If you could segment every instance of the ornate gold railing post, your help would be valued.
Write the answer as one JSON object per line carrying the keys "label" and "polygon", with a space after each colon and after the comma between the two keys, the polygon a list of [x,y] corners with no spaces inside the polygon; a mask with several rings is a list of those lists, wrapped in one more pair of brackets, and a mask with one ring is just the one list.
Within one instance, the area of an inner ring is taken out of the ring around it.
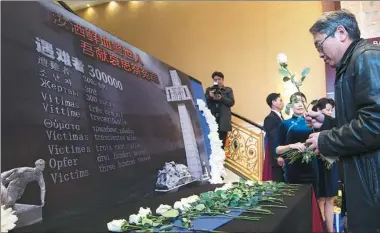
{"label": "ornate gold railing post", "polygon": [[232,129],[228,135],[228,142],[225,147],[226,153],[226,166],[239,173],[249,179],[254,180],[262,180],[263,165],[264,159],[264,133],[260,130],[256,132],[232,121]]}

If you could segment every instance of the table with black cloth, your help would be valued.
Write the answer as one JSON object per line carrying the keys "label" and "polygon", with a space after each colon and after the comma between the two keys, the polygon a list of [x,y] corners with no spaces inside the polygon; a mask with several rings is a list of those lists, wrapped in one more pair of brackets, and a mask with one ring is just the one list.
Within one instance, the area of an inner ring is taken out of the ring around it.
{"label": "table with black cloth", "polygon": [[[40,223],[25,227],[14,229],[13,232],[108,232],[106,224],[114,219],[128,219],[129,215],[137,213],[140,207],[149,207],[154,213],[159,204],[167,204],[171,205],[182,198],[196,194],[198,195],[203,192],[212,191],[219,186],[206,184],[202,186],[185,189],[175,193],[171,193],[164,195],[158,195],[138,201],[100,209],[93,210],[90,212],[74,218],[68,218],[64,221],[56,222],[53,224],[42,224]],[[311,185],[302,185],[294,196],[284,196],[284,204],[289,208],[270,208],[274,214],[270,215],[242,214],[249,216],[260,216],[263,218],[258,221],[232,220],[215,230],[230,232],[313,232],[312,215],[312,189]]]}

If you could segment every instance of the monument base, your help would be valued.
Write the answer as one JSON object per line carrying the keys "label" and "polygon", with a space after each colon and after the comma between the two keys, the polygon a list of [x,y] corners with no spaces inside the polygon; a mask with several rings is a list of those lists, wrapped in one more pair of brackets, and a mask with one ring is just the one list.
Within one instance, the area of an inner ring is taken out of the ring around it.
{"label": "monument base", "polygon": [[15,215],[19,218],[18,219],[16,223],[16,228],[20,227],[34,224],[38,222],[42,221],[42,207],[40,206],[24,204],[17,204],[17,202],[14,206]]}

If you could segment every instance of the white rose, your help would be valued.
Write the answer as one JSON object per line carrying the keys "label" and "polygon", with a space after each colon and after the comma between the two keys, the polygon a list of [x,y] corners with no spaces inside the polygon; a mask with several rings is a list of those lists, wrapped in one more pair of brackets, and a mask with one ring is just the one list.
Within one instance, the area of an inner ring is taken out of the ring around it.
{"label": "white rose", "polygon": [[281,53],[277,55],[277,60],[278,64],[283,65],[281,64],[286,64],[288,60],[286,55],[283,53]]}
{"label": "white rose", "polygon": [[189,209],[191,208],[190,202],[189,204],[187,201],[187,200],[184,202],[182,202],[183,210],[181,211],[185,212]]}
{"label": "white rose", "polygon": [[227,190],[233,187],[233,184],[231,183],[227,183],[222,187],[226,189],[224,190]]}
{"label": "white rose", "polygon": [[148,217],[146,216],[152,213],[150,209],[151,208],[145,208],[147,209],[140,207],[138,214],[141,218],[143,218]]}
{"label": "white rose", "polygon": [[201,99],[197,99],[197,104],[199,108],[199,109],[203,109],[207,107],[206,106],[205,102]]}
{"label": "white rose", "polygon": [[229,189],[233,186],[232,183],[226,183],[226,184],[219,188],[217,188],[216,187],[215,192],[219,190],[221,190],[225,191]]}
{"label": "white rose", "polygon": [[18,218],[15,214],[14,216],[14,211],[10,208],[5,209],[5,207],[3,204],[1,207],[1,232],[7,232],[12,229],[17,225],[15,224],[18,219]]}
{"label": "white rose", "polygon": [[221,188],[217,188],[213,191],[216,192],[219,190],[225,191],[225,189],[223,189],[220,187]]}
{"label": "white rose", "polygon": [[156,213],[160,215],[161,215],[169,210],[173,209],[172,208],[172,207],[168,205],[164,205],[162,204],[156,209]]}
{"label": "white rose", "polygon": [[221,169],[221,174],[223,178],[226,178],[227,177],[227,173],[223,165]]}
{"label": "white rose", "polygon": [[186,198],[187,199],[189,203],[193,203],[198,201],[199,200],[200,200],[199,196],[195,195],[193,195]]}
{"label": "white rose", "polygon": [[219,177],[217,176],[212,176],[212,178],[208,181],[212,184],[219,184],[223,183],[223,181],[219,175]]}
{"label": "white rose", "polygon": [[208,110],[205,109],[203,113],[206,119],[211,119],[212,115],[212,113],[207,109]]}
{"label": "white rose", "polygon": [[254,184],[255,183],[250,180],[248,180],[244,183],[249,186],[253,186]]}
{"label": "white rose", "polygon": [[186,199],[183,199],[180,201],[175,202],[173,207],[175,207],[173,208],[181,211],[181,212],[185,212],[192,206],[189,203],[188,204]]}
{"label": "white rose", "polygon": [[211,125],[209,126],[210,132],[216,132],[214,133],[218,132],[218,126],[216,125]]}
{"label": "white rose", "polygon": [[131,224],[140,225],[140,223],[141,217],[139,215],[133,214],[129,216],[129,223]]}
{"label": "white rose", "polygon": [[124,232],[122,231],[122,227],[127,221],[124,219],[120,219],[118,220],[114,220],[108,223],[107,222],[107,227],[109,231],[114,232]]}
{"label": "white rose", "polygon": [[184,210],[183,205],[181,201],[176,201],[173,206],[173,208],[179,210],[183,211]]}
{"label": "white rose", "polygon": [[219,135],[217,133],[213,132],[212,132],[208,135],[208,139],[209,137],[210,141],[215,142],[219,142],[220,140]]}

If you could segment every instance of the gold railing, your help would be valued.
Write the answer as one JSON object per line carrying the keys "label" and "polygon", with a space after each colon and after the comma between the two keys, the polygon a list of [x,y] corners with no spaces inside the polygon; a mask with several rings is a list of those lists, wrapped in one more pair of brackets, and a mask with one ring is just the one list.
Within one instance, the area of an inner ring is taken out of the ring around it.
{"label": "gold railing", "polygon": [[234,121],[232,123],[232,130],[228,133],[228,138],[225,149],[226,151],[226,166],[237,173],[239,173],[244,176],[248,179],[253,180],[262,180],[263,167],[264,157],[264,133],[258,128],[250,129],[242,124]]}

